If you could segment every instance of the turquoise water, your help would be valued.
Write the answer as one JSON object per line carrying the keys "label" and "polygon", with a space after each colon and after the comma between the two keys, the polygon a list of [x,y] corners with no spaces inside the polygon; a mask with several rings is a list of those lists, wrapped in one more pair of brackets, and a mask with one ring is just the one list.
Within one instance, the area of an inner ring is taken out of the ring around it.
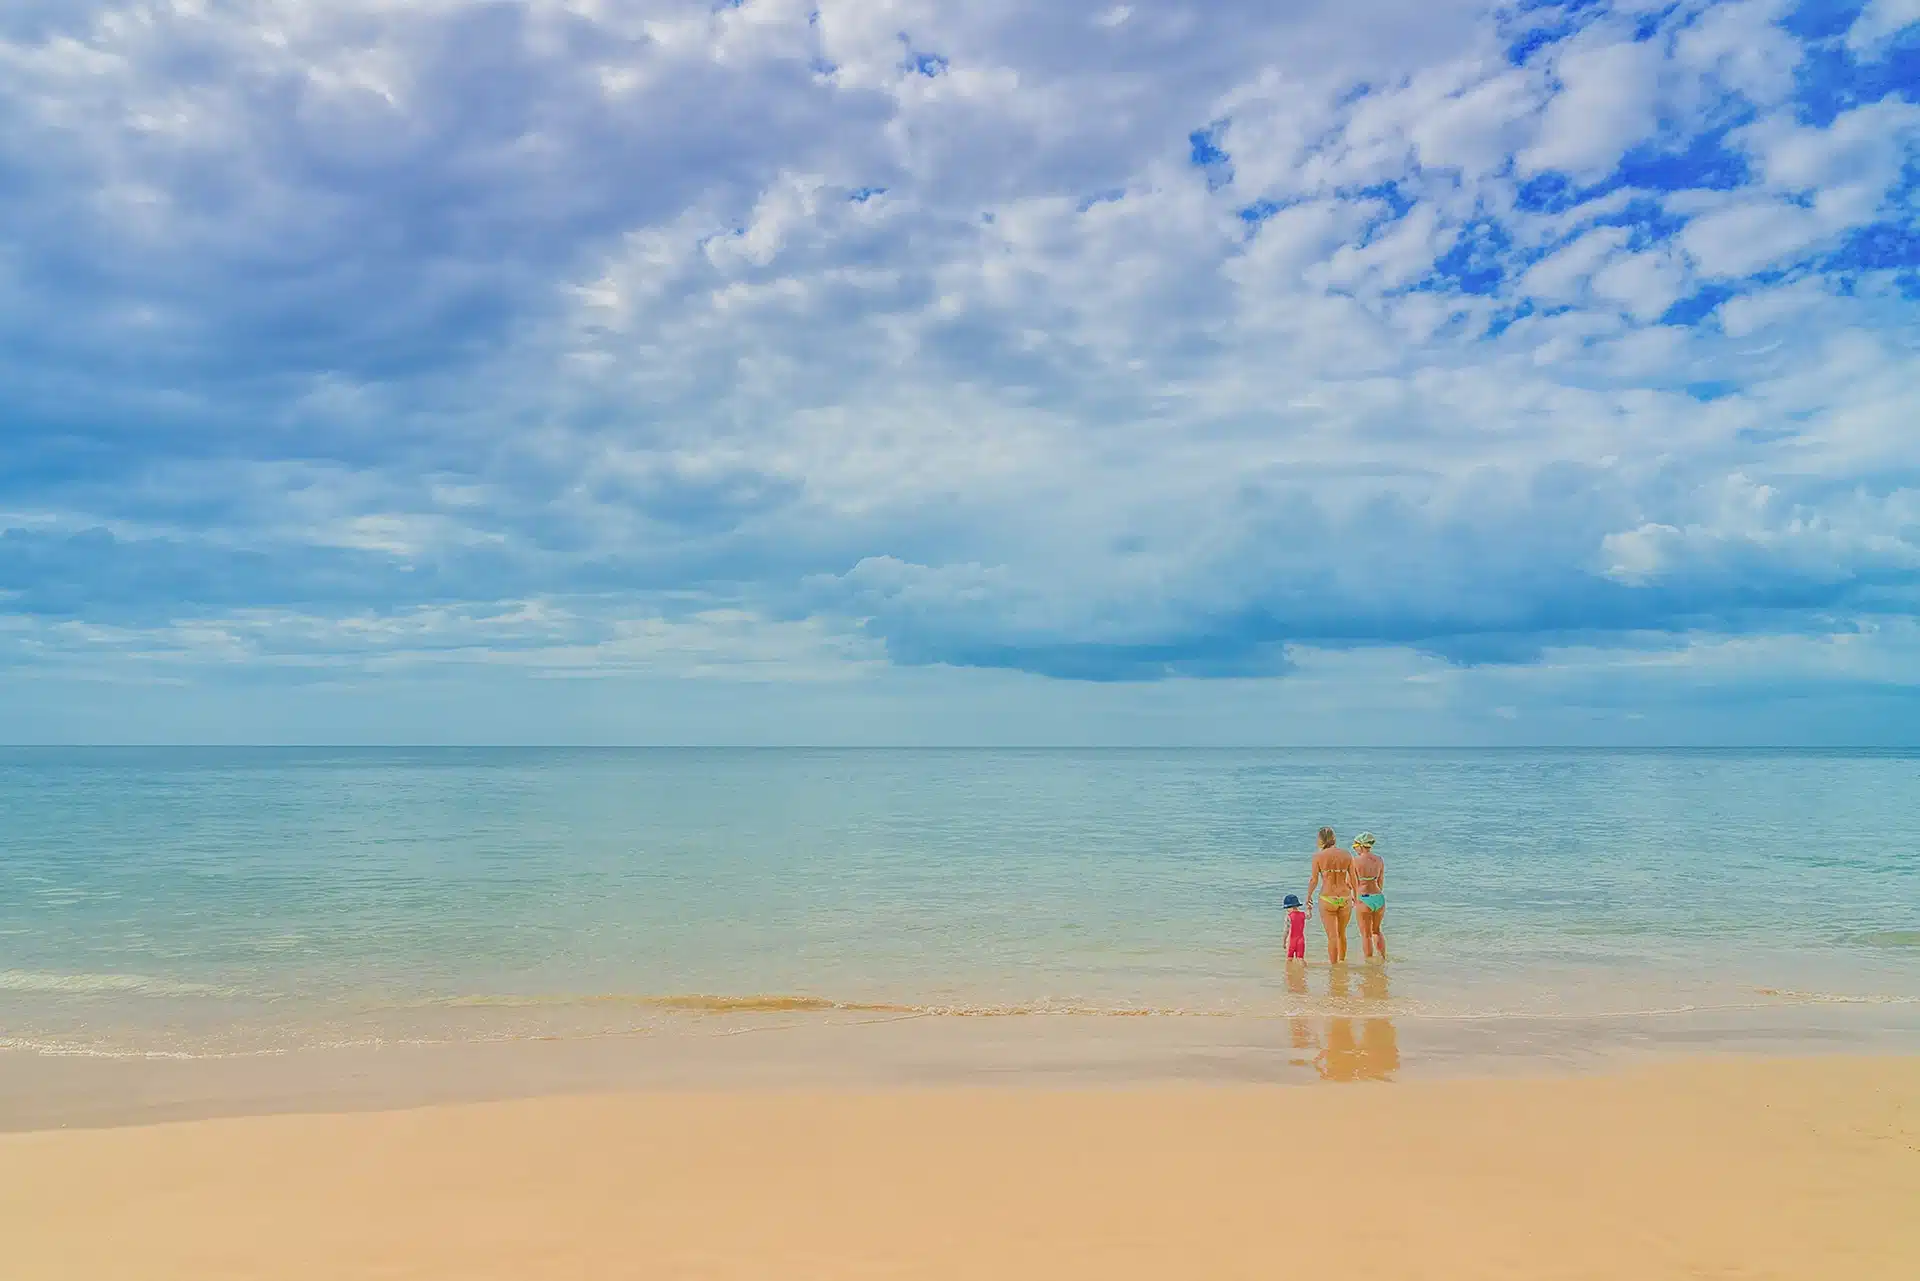
{"label": "turquoise water", "polygon": [[1390,1010],[1411,1018],[1545,1017],[1803,1003],[1902,1006],[1920,1000],[1920,752],[273,750],[0,749],[0,1039],[16,1047],[95,1053],[191,1053],[348,1040],[604,1034],[731,1006],[779,1008],[785,998],[942,1011],[1291,1013],[1326,999],[1285,981],[1278,898],[1303,889],[1315,828],[1376,832],[1389,868]]}

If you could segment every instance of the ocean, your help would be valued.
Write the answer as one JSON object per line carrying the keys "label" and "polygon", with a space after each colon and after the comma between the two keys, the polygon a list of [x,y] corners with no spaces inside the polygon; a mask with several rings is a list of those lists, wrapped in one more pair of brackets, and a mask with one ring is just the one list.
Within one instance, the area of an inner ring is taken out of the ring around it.
{"label": "ocean", "polygon": [[[1379,1019],[1488,1025],[1699,1015],[1844,1010],[1863,1024],[1911,1025],[1920,1006],[1920,753],[1899,751],[111,749],[0,749],[0,1047],[45,1054],[214,1057],[330,1045],[612,1036],[691,1021],[822,1015],[1292,1017],[1362,1009]],[[1315,922],[1304,977],[1283,963],[1281,896],[1304,892],[1316,828],[1376,833],[1388,870],[1388,964],[1329,970]]]}

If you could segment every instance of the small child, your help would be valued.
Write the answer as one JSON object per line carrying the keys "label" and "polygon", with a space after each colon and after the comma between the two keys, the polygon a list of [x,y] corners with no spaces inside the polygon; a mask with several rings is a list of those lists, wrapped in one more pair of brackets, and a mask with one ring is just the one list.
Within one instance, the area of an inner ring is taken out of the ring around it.
{"label": "small child", "polygon": [[1286,958],[1290,961],[1305,959],[1305,937],[1306,913],[1298,896],[1294,894],[1287,894],[1282,902],[1287,914]]}

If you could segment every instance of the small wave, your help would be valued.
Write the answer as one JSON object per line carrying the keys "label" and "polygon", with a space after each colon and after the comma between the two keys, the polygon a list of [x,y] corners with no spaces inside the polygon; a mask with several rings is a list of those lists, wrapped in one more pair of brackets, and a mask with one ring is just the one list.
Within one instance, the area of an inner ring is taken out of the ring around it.
{"label": "small wave", "polygon": [[1076,1002],[1038,1002],[1010,1004],[920,1003],[837,999],[805,994],[751,994],[733,995],[694,993],[690,994],[609,994],[547,995],[471,994],[423,1003],[431,1007],[524,1009],[608,1006],[691,1014],[855,1013],[909,1016],[971,1017],[1015,1017],[1061,1015],[1113,1017],[1221,1017],[1231,1012],[1169,1007],[1109,1006]]}
{"label": "small wave", "polygon": [[1871,994],[1844,994],[1800,991],[1765,987],[1755,988],[1759,994],[1773,998],[1801,1003],[1822,1004],[1909,1005],[1920,1004],[1920,997]]}
{"label": "small wave", "polygon": [[[1505,1020],[1554,1023],[1668,1017],[1726,1010],[1760,1009],[1758,1002],[1738,1005],[1699,1005],[1693,1004],[1572,1010],[1499,1007],[1446,1010],[1401,1007],[1385,1016],[1446,1023],[1463,1022],[1493,1022]],[[1324,1011],[1338,1017],[1352,1017],[1357,1012],[1352,1009]]]}
{"label": "small wave", "polygon": [[386,1008],[562,1009],[607,1007],[688,1015],[857,1014],[944,1018],[1279,1018],[1300,1016],[1395,1017],[1452,1022],[1511,1019],[1554,1021],[1673,1016],[1774,1008],[1787,1004],[1920,1005],[1920,996],[1822,993],[1758,987],[1750,989],[1759,1000],[1695,999],[1645,1005],[1627,1004],[1568,1009],[1549,1006],[1437,1006],[1421,1000],[1340,1000],[1279,1009],[1268,1007],[1201,1008],[1186,1006],[1107,1004],[1068,999],[1002,1003],[950,1003],[836,999],[812,994],[472,994]]}
{"label": "small wave", "polygon": [[694,1013],[769,1013],[838,1011],[905,1014],[922,1012],[912,1006],[877,1002],[844,1002],[803,995],[751,995],[737,996],[676,995],[646,998],[638,1003],[645,1007]]}
{"label": "small wave", "polygon": [[1920,949],[1920,930],[1887,930],[1867,933],[1859,936],[1857,941],[1861,944],[1868,947],[1894,949]]}
{"label": "small wave", "polygon": [[229,995],[231,990],[209,985],[134,974],[114,973],[68,973],[7,970],[0,972],[0,991],[28,993],[84,995],[126,994],[157,996],[206,996]]}
{"label": "small wave", "polygon": [[175,1060],[194,1060],[219,1056],[194,1052],[153,1049],[125,1049],[53,1040],[43,1040],[26,1037],[0,1037],[0,1050],[18,1050],[47,1057],[121,1059]]}
{"label": "small wave", "polygon": [[[1501,1007],[1455,1010],[1424,1009],[1417,1003],[1406,1003],[1389,1012],[1390,1016],[1442,1022],[1462,1022],[1506,1020],[1548,1022],[1604,1021],[1639,1018],[1659,1018],[1777,1010],[1795,1005],[1825,1005],[1904,1006],[1920,1004],[1920,997],[1877,994],[1813,993],[1757,986],[1752,992],[1768,1000],[1709,1000],[1666,1005],[1602,1007],[1587,1009],[1546,1009]],[[1337,1009],[1322,1011],[1344,1016],[1356,1014],[1354,1009]]]}
{"label": "small wave", "polygon": [[857,1012],[910,1013],[922,1012],[916,1007],[889,1003],[838,1001],[810,995],[709,995],[705,994],[663,995],[613,994],[564,995],[496,995],[479,994],[454,997],[428,1004],[451,1008],[493,1008],[516,1009],[607,1006],[701,1013],[771,1013],[848,1011]]}

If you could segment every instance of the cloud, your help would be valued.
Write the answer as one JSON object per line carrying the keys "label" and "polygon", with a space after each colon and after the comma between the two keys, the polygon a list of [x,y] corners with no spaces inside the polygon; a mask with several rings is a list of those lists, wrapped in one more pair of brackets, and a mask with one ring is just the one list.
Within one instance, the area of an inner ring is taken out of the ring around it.
{"label": "cloud", "polygon": [[970,670],[1104,684],[1308,679],[1317,655],[1391,654],[1461,672],[1534,670],[1571,645],[1642,655],[1651,636],[1798,637],[1892,609],[1920,583],[1912,530],[1920,101],[1903,75],[1908,17],[1885,0],[1821,23],[1779,4],[1539,5],[1495,14],[1474,3],[1052,5],[663,0],[141,5],[16,5],[0,23],[0,502],[0,591],[14,642],[65,671],[415,671],[441,664],[478,683],[515,672],[859,680]]}
{"label": "cloud", "polygon": [[1584,181],[1607,177],[1630,147],[1653,133],[1658,123],[1657,85],[1662,50],[1647,41],[1596,43],[1571,49],[1556,60],[1552,70],[1559,87],[1546,108],[1536,140],[1517,157],[1524,172],[1556,171]]}
{"label": "cloud", "polygon": [[1709,584],[1754,577],[1780,589],[1796,584],[1822,589],[1841,583],[1911,587],[1920,568],[1920,490],[1900,490],[1876,500],[1856,493],[1819,507],[1785,505],[1775,490],[1736,473],[1706,492],[1701,517],[1683,526],[1648,523],[1606,537],[1602,543],[1609,577],[1632,584],[1695,578]]}
{"label": "cloud", "polygon": [[1698,108],[1714,109],[1707,91],[1713,88],[1736,94],[1752,105],[1765,107],[1788,99],[1794,88],[1794,75],[1804,62],[1805,50],[1781,23],[1792,16],[1793,6],[1780,0],[1750,0],[1704,6],[1696,19],[1681,28],[1672,39],[1674,63],[1709,82],[1700,86],[1684,86],[1680,100]]}
{"label": "cloud", "polygon": [[1920,4],[1913,0],[1870,0],[1846,32],[1845,44],[1855,55],[1878,56],[1884,54],[1894,41],[1904,38],[1911,39],[1915,27],[1920,25]]}
{"label": "cloud", "polygon": [[657,599],[645,605],[574,598],[507,601],[324,614],[256,607],[145,626],[105,624],[27,614],[0,614],[0,668],[27,672],[40,679],[100,674],[100,656],[110,655],[118,679],[137,682],[181,681],[208,668],[257,670],[304,683],[349,683],[370,677],[385,680],[426,669],[507,669],[541,678],[612,680],[631,675],[740,682],[847,681],[880,663],[872,642],[812,619],[775,619],[719,601]]}

